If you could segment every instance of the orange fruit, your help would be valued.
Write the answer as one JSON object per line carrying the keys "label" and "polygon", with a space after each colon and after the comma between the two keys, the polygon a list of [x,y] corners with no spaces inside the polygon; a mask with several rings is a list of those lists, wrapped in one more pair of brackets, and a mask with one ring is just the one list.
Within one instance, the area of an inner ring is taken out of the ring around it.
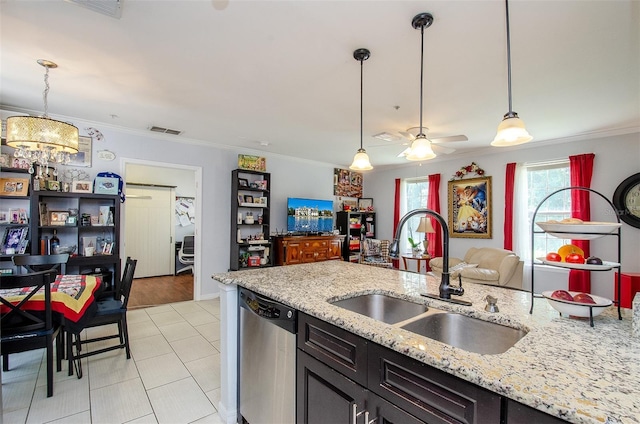
{"label": "orange fruit", "polygon": [[562,262],[566,262],[566,258],[569,254],[576,253],[581,254],[584,258],[584,251],[579,247],[575,245],[569,244],[565,245],[564,245],[560,248],[559,248],[557,253],[561,256],[561,260]]}

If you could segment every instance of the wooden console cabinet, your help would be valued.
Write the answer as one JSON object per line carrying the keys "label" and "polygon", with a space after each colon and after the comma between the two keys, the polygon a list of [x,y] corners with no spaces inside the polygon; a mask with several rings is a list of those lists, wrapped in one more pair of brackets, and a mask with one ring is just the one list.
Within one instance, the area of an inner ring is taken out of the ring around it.
{"label": "wooden console cabinet", "polygon": [[274,237],[275,249],[275,265],[279,266],[322,261],[329,260],[340,260],[342,257],[342,245],[345,235],[330,235],[328,236],[318,235],[316,236],[280,236]]}

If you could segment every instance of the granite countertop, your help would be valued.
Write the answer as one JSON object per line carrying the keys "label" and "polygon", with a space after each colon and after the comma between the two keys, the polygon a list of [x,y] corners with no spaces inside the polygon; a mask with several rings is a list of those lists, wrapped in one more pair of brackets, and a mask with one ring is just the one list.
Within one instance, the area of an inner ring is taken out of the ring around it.
{"label": "granite countertop", "polygon": [[[212,278],[225,284],[235,284],[257,292],[382,345],[511,399],[574,423],[638,423],[640,419],[640,338],[632,337],[632,310],[623,309],[623,320],[618,320],[616,307],[610,307],[594,319],[595,327],[590,327],[588,319],[563,318],[542,298],[535,299],[533,314],[529,314],[531,293],[469,283],[464,286],[466,294],[460,298],[473,302],[473,306],[461,306],[420,296],[424,292],[437,293],[439,281],[433,276],[336,261],[314,263],[216,274]],[[529,333],[504,354],[482,355],[465,351],[384,323],[330,304],[331,301],[372,293],[386,294],[525,330]],[[483,298],[488,294],[498,298],[499,313],[485,312]]]}

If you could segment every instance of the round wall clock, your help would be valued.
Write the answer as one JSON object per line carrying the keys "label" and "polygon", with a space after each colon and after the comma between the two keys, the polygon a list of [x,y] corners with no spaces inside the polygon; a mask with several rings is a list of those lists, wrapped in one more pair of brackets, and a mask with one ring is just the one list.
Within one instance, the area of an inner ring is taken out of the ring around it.
{"label": "round wall clock", "polygon": [[634,227],[640,228],[640,172],[625,179],[616,189],[613,196],[613,203],[616,208],[621,220]]}

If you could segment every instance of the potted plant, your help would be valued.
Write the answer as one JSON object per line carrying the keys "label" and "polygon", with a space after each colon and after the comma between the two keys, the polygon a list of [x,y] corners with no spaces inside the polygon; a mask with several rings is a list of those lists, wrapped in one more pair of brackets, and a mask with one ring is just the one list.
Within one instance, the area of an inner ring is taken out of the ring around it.
{"label": "potted plant", "polygon": [[409,227],[409,236],[408,240],[412,248],[412,253],[414,257],[418,257],[422,255],[421,242],[422,241],[418,241],[414,240],[412,230],[410,225]]}

